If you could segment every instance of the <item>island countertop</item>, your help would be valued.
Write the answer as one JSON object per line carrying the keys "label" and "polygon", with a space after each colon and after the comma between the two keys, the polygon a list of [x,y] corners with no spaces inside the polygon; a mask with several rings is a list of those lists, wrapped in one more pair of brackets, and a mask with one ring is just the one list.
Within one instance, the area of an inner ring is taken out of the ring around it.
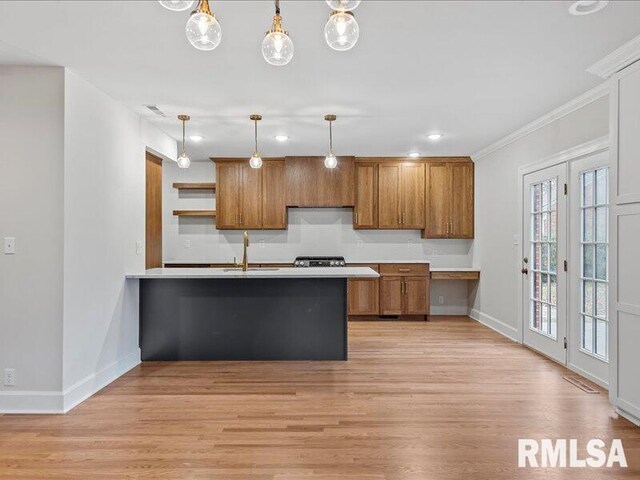
{"label": "island countertop", "polygon": [[245,272],[237,268],[160,268],[150,269],[140,273],[127,274],[125,278],[132,279],[239,279],[264,278],[376,278],[380,275],[369,267],[341,267],[337,268],[325,267],[317,267],[297,268],[293,267],[277,268],[266,268],[253,268]]}

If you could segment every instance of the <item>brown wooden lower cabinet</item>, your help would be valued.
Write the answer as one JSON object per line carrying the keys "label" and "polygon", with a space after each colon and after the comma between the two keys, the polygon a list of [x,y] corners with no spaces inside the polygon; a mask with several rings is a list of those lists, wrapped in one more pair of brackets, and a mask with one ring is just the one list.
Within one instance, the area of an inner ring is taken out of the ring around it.
{"label": "brown wooden lower cabinet", "polygon": [[349,280],[348,310],[349,315],[356,318],[365,316],[369,317],[386,316],[429,316],[429,264],[400,264],[356,265],[352,264],[348,266],[366,266],[376,269],[381,275],[379,279],[355,279]]}

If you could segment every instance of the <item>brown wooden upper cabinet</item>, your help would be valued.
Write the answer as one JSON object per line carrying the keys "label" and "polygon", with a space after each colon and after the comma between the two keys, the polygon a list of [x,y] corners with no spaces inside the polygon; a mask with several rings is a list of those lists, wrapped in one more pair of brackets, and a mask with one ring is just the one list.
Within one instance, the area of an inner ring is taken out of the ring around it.
{"label": "brown wooden upper cabinet", "polygon": [[216,209],[217,213],[216,224],[217,229],[287,229],[286,208],[284,202],[284,163],[283,159],[265,160],[261,169],[252,169],[246,159],[213,159],[216,163],[216,181],[217,185]]}
{"label": "brown wooden upper cabinet", "polygon": [[423,229],[425,225],[424,203],[425,197],[425,164],[421,162],[379,162],[378,167],[378,190],[377,194],[378,216],[378,229]]}
{"label": "brown wooden upper cabinet", "polygon": [[472,161],[467,158],[441,160],[439,161],[427,161],[426,166],[426,190],[425,215],[426,223],[422,238],[474,238],[474,170]]}
{"label": "brown wooden upper cabinet", "polygon": [[334,169],[327,169],[324,165],[324,157],[285,157],[286,205],[293,207],[345,207],[354,206],[355,192],[353,187],[355,183],[355,174],[354,157],[338,157],[338,166]]}
{"label": "brown wooden upper cabinet", "polygon": [[353,223],[355,229],[376,229],[378,225],[377,190],[377,170],[378,168],[376,163],[356,163],[355,168],[356,187]]}

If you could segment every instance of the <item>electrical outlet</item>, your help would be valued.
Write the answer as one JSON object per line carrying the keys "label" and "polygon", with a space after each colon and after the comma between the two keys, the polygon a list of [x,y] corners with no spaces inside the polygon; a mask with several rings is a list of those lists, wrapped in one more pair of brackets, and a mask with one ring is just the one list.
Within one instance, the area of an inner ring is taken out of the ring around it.
{"label": "electrical outlet", "polygon": [[519,237],[516,233],[513,237],[513,244],[517,246],[519,243]]}
{"label": "electrical outlet", "polygon": [[140,240],[137,241],[136,242],[136,254],[138,255],[142,255],[144,251],[144,250],[143,242]]}
{"label": "electrical outlet", "polygon": [[414,245],[413,239],[408,239],[407,242],[407,246],[410,247]]}
{"label": "electrical outlet", "polygon": [[259,242],[259,247],[260,249],[264,249],[266,245],[266,244],[264,239],[260,239]]}
{"label": "electrical outlet", "polygon": [[186,249],[190,249],[191,248],[191,244],[190,240],[185,240],[184,244],[184,248]]}
{"label": "electrical outlet", "polygon": [[357,243],[357,248],[361,248],[360,249],[364,248],[364,242],[362,240],[358,240]]}
{"label": "electrical outlet", "polygon": [[445,301],[445,297],[441,295],[439,296],[438,297],[438,303],[441,305],[443,305]]}
{"label": "electrical outlet", "polygon": [[16,377],[15,373],[15,369],[6,368],[4,371],[4,386],[15,386]]}
{"label": "electrical outlet", "polygon": [[432,252],[432,256],[436,257],[436,255],[437,257],[439,253],[438,250],[433,250]]}
{"label": "electrical outlet", "polygon": [[16,250],[16,242],[15,237],[5,237],[4,240],[4,254],[8,255],[12,255],[15,254]]}

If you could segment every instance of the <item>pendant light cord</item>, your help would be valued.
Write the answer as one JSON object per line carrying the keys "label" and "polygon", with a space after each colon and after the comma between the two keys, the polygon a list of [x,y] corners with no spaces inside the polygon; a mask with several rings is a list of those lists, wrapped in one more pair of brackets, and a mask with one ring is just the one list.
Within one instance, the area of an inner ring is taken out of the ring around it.
{"label": "pendant light cord", "polygon": [[275,6],[275,11],[276,15],[280,15],[280,0],[274,0]]}
{"label": "pendant light cord", "polygon": [[255,152],[253,153],[257,154],[258,152],[258,146],[257,127],[257,123],[258,123],[257,119],[255,120],[254,121],[254,136],[255,148]]}
{"label": "pendant light cord", "polygon": [[332,121],[329,121],[330,133],[330,154],[333,155],[333,151],[332,136]]}
{"label": "pendant light cord", "polygon": [[182,155],[183,157],[186,156],[185,145],[185,139],[186,121],[184,120],[182,120],[183,126],[182,131],[183,129],[182,150]]}

